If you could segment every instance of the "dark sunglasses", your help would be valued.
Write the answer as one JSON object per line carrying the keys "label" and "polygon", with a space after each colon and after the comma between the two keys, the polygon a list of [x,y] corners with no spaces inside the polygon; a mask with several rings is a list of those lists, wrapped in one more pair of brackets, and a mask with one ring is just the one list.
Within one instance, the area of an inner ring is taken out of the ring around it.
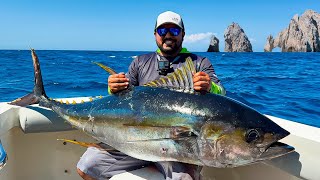
{"label": "dark sunglasses", "polygon": [[170,34],[174,36],[178,36],[180,34],[181,30],[182,29],[174,27],[170,28],[166,28],[162,27],[163,28],[159,27],[161,28],[157,28],[157,33],[161,36],[165,36],[169,31],[170,33]]}

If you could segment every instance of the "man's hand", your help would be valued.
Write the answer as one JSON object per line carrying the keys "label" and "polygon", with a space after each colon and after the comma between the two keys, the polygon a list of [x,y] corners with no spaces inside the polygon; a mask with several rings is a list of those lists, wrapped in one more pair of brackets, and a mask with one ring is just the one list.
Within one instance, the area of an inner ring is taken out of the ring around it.
{"label": "man's hand", "polygon": [[120,73],[118,74],[114,74],[109,76],[108,81],[108,85],[112,93],[116,93],[120,91],[128,88],[129,83],[129,79],[127,78],[126,77],[124,73]]}
{"label": "man's hand", "polygon": [[193,80],[194,86],[194,90],[198,91],[202,91],[209,92],[211,87],[211,80],[208,74],[204,72],[199,72],[195,74],[194,73]]}

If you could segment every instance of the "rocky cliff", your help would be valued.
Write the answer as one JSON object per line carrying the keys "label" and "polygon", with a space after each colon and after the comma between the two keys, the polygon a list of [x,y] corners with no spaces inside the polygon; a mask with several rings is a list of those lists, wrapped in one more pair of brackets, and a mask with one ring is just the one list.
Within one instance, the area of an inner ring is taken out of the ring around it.
{"label": "rocky cliff", "polygon": [[264,51],[267,52],[271,52],[274,47],[274,40],[272,35],[269,35],[267,38],[267,42],[264,47]]}
{"label": "rocky cliff", "polygon": [[252,52],[252,46],[249,40],[244,31],[238,24],[233,22],[232,24],[228,26],[228,27],[225,31],[224,35],[225,41],[225,52]]}
{"label": "rocky cliff", "polygon": [[213,35],[212,34],[209,47],[207,51],[208,52],[219,52],[219,39]]}
{"label": "rocky cliff", "polygon": [[264,48],[265,52],[271,52],[274,47],[280,47],[283,52],[320,52],[320,40],[319,36],[320,26],[320,14],[319,14],[312,10],[308,10],[300,16],[296,15],[292,18],[288,27],[279,33],[275,39],[268,37],[267,42]]}

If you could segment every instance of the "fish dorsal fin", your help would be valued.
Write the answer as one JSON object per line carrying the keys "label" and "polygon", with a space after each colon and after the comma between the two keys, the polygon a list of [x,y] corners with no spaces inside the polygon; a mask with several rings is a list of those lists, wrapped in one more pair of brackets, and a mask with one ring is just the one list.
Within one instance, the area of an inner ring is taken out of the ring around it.
{"label": "fish dorsal fin", "polygon": [[111,68],[101,63],[95,62],[91,62],[99,66],[112,75],[115,74],[117,74],[117,72]]}
{"label": "fish dorsal fin", "polygon": [[193,75],[196,71],[194,64],[191,57],[187,57],[184,64],[179,68],[175,69],[174,72],[171,73],[166,76],[149,82],[144,85],[145,86],[162,88],[166,88],[175,91],[189,93],[193,94],[194,93],[193,80]]}

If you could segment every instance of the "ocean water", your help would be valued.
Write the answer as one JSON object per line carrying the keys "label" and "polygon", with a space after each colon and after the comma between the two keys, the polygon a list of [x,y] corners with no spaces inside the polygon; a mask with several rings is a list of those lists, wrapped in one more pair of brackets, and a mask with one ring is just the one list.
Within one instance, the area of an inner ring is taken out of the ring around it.
{"label": "ocean water", "polygon": [[[314,126],[320,127],[320,53],[197,53],[197,54],[208,57],[214,66],[216,73],[223,84],[227,91],[227,96],[231,97],[252,107],[262,113]],[[136,56],[147,52],[109,51],[48,51],[42,50],[37,52],[40,60],[44,84],[48,96],[53,98],[107,95],[107,82],[108,74],[99,67],[90,62],[92,61],[101,62],[108,65],[119,72],[126,72],[130,63]],[[0,102],[10,101],[29,93],[33,87],[33,69],[30,51],[6,50],[1,50],[0,53]]]}

